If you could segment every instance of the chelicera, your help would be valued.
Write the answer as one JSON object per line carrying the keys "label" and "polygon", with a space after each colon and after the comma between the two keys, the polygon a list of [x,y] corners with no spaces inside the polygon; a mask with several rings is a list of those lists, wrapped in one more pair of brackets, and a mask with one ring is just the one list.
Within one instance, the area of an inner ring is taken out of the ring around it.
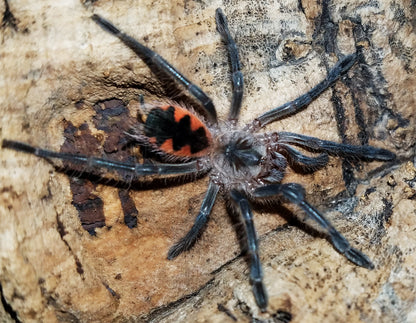
{"label": "chelicera", "polygon": [[[227,49],[231,66],[233,92],[228,120],[219,120],[213,102],[199,87],[192,83],[168,62],[155,52],[121,31],[110,22],[96,14],[91,18],[106,31],[117,37],[137,54],[161,78],[170,78],[183,87],[202,105],[201,115],[191,109],[176,103],[142,104],[142,109],[129,136],[135,145],[145,147],[158,155],[164,162],[140,163],[123,162],[77,154],[50,151],[12,140],[3,140],[2,147],[24,152],[50,160],[64,161],[78,169],[102,169],[129,174],[132,180],[155,175],[163,176],[206,175],[210,178],[208,187],[199,212],[192,227],[185,236],[172,246],[168,253],[168,259],[173,259],[192,247],[206,224],[218,194],[222,194],[240,216],[245,229],[248,255],[250,260],[250,278],[256,303],[263,312],[267,309],[268,299],[264,283],[257,236],[254,226],[250,201],[279,199],[295,204],[305,213],[306,217],[314,221],[323,229],[334,248],[356,265],[370,269],[375,267],[365,254],[353,247],[317,209],[306,201],[304,187],[295,183],[281,183],[288,166],[312,172],[326,166],[330,155],[351,159],[390,161],[396,156],[387,150],[370,146],[358,146],[333,142],[289,132],[262,133],[258,131],[266,125],[296,113],[303,109],[352,67],[357,59],[357,54],[351,54],[340,58],[324,80],[309,91],[294,100],[260,115],[249,124],[239,125],[238,120],[243,97],[243,79],[237,46],[229,31],[226,17],[221,9],[216,9],[217,29]],[[297,150],[294,146],[313,153],[312,155]]]}

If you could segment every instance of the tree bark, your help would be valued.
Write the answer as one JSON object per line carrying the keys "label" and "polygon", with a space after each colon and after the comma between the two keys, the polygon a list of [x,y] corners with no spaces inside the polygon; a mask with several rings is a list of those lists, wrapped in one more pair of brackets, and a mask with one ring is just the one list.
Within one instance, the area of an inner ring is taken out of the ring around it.
{"label": "tree bark", "polygon": [[98,13],[157,52],[205,91],[213,99],[220,119],[226,119],[232,92],[227,54],[215,27],[214,11],[219,6],[223,8],[239,49],[245,82],[241,124],[306,92],[324,78],[331,67],[344,55],[357,52],[360,59],[344,77],[301,112],[267,126],[267,131],[289,131],[350,144],[368,144],[393,151],[399,157],[393,162],[349,162],[332,156],[328,166],[312,174],[288,173],[283,182],[298,182],[306,188],[308,200],[327,216],[352,244],[370,257],[377,267],[372,271],[355,266],[341,255],[315,230],[292,222],[298,211],[287,206],[254,207],[266,285],[270,299],[267,313],[261,313],[255,304],[248,276],[248,263],[240,254],[241,228],[227,210],[224,197],[217,200],[208,225],[193,248],[172,261],[167,260],[167,251],[192,225],[207,187],[207,178],[200,178],[185,184],[157,182],[142,189],[124,187],[116,180],[105,183],[87,180],[83,174],[65,174],[39,158],[5,149],[0,153],[0,277],[2,300],[1,321],[91,321],[214,322],[266,320],[282,322],[371,322],[414,321],[416,317],[415,287],[416,267],[416,171],[415,166],[416,10],[412,1],[281,1],[273,3],[250,1],[179,1],[175,2],[133,1],[30,1],[18,0],[0,5],[3,18],[1,27],[0,138],[17,140],[56,151],[74,151],[123,160],[131,158],[120,143],[135,120],[139,95],[143,94],[146,102],[179,101],[191,104],[186,92],[157,79],[137,57],[116,38],[103,31],[89,17]]}

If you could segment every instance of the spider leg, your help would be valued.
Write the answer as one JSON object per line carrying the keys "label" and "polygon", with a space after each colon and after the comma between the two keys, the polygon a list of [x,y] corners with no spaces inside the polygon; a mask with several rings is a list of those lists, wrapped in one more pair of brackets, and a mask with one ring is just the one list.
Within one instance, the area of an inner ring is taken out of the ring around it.
{"label": "spider leg", "polygon": [[359,146],[344,144],[323,140],[313,137],[293,133],[287,132],[279,132],[278,134],[279,138],[277,142],[297,145],[313,151],[324,152],[333,155],[350,158],[357,158],[371,160],[379,160],[386,161],[393,160],[396,156],[395,154],[385,149],[373,147],[367,145]]}
{"label": "spider leg", "polygon": [[46,159],[56,159],[69,162],[74,164],[81,165],[91,169],[96,168],[104,168],[108,170],[123,171],[123,172],[132,174],[134,177],[152,175],[179,175],[192,173],[196,173],[201,171],[198,161],[193,161],[180,164],[165,164],[161,163],[157,164],[142,164],[116,161],[100,158],[68,153],[56,152],[39,148],[20,142],[9,140],[2,140],[2,148],[7,148],[27,153]]}
{"label": "spider leg", "polygon": [[248,200],[243,194],[236,190],[231,190],[231,197],[238,207],[238,211],[242,217],[246,232],[248,252],[251,261],[250,270],[250,279],[252,284],[253,292],[256,302],[261,310],[262,311],[266,310],[268,302],[268,297],[263,281],[263,274],[258,249],[259,251],[257,236],[254,226],[252,212]]}
{"label": "spider leg", "polygon": [[144,108],[145,104],[144,95],[142,94],[139,95],[139,100],[140,108]]}
{"label": "spider leg", "polygon": [[229,120],[237,120],[238,118],[242,103],[244,82],[243,79],[238,51],[236,44],[229,31],[227,19],[223,12],[221,8],[216,9],[216,19],[217,29],[226,45],[231,64],[233,91],[231,107],[229,115]]}
{"label": "spider leg", "polygon": [[359,266],[369,269],[373,269],[374,265],[368,257],[360,251],[352,247],[344,236],[336,230],[330,222],[312,206],[305,200],[305,193],[304,189],[301,185],[293,183],[286,184],[274,184],[262,187],[255,190],[253,195],[256,197],[269,197],[277,195],[281,195],[288,201],[301,207],[308,217],[317,222],[327,233],[330,241],[336,250],[345,256],[350,261]]}
{"label": "spider leg", "polygon": [[350,54],[339,60],[329,72],[325,79],[309,91],[295,99],[265,113],[255,119],[251,125],[250,128],[258,129],[270,123],[292,114],[294,114],[300,111],[329,87],[343,74],[349,70],[357,60],[357,54]]}
{"label": "spider leg", "polygon": [[98,15],[94,14],[91,18],[101,27],[108,32],[119,38],[122,42],[136,53],[146,64],[159,78],[166,76],[170,77],[183,86],[200,102],[208,115],[210,121],[213,123],[217,123],[217,114],[211,99],[196,85],[192,83],[183,75],[162,57],[130,36],[121,31],[109,21]]}
{"label": "spider leg", "polygon": [[315,157],[306,156],[294,148],[289,145],[279,143],[278,148],[279,146],[279,152],[283,154],[287,159],[292,168],[299,168],[305,171],[315,171],[323,167],[327,164],[329,159],[327,153],[321,154]]}
{"label": "spider leg", "polygon": [[168,253],[168,259],[171,260],[178,256],[182,252],[190,249],[194,244],[198,238],[202,230],[205,226],[208,220],[209,216],[211,212],[216,199],[217,194],[219,190],[219,186],[215,184],[211,181],[203,201],[198,215],[192,227],[184,237],[179,240],[176,244],[171,247]]}

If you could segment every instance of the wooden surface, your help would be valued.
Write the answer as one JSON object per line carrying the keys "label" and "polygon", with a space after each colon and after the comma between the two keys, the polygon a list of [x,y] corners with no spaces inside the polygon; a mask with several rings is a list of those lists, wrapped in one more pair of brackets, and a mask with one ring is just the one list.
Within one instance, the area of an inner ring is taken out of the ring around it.
{"label": "wooden surface", "polygon": [[[214,11],[221,6],[228,17],[231,31],[239,47],[246,87],[241,117],[242,123],[305,92],[324,78],[329,68],[343,55],[359,50],[360,60],[344,78],[301,113],[268,126],[267,130],[286,130],[335,141],[357,144],[366,143],[394,151],[399,157],[394,163],[358,162],[351,165],[333,157],[327,167],[309,176],[289,172],[284,181],[301,183],[307,190],[308,200],[324,213],[349,240],[372,259],[377,268],[371,271],[354,266],[334,250],[325,239],[302,227],[287,224],[289,209],[255,207],[255,222],[260,238],[261,255],[270,302],[268,312],[260,313],[254,302],[249,282],[247,262],[242,258],[236,230],[242,230],[227,214],[224,199],[219,198],[204,234],[191,251],[172,261],[166,260],[167,251],[191,226],[207,187],[206,177],[184,185],[125,191],[110,185],[74,181],[37,157],[0,149],[0,278],[2,298],[1,321],[44,322],[62,321],[101,322],[148,321],[159,322],[248,322],[254,319],[289,322],[412,322],[416,320],[415,284],[416,270],[416,171],[415,167],[416,11],[411,1],[280,1],[270,5],[264,2],[178,1],[46,1],[38,2],[17,0],[10,3],[10,14],[4,16],[0,32],[0,138],[15,139],[58,151],[65,144],[76,150],[77,143],[94,143],[94,154],[116,156],[122,153],[109,149],[115,130],[97,129],[97,124],[102,125],[104,101],[115,98],[125,102],[127,117],[133,118],[138,96],[144,93],[146,100],[182,99],[183,95],[158,82],[141,61],[115,39],[100,29],[89,17],[94,13],[99,13],[162,55],[212,97],[221,118],[227,115],[231,93],[226,52],[215,29]],[[99,201],[92,206],[104,225],[92,235],[82,225],[80,207],[73,198],[86,202]],[[137,226],[126,225],[123,216],[127,211],[137,216]],[[0,7],[1,13],[6,11],[4,2]],[[97,144],[108,144],[102,151]]]}

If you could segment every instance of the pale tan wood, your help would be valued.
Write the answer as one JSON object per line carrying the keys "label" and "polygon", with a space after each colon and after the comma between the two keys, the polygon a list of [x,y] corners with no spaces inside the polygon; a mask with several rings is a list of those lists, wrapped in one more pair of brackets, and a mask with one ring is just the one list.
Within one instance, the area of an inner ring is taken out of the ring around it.
{"label": "pale tan wood", "polygon": [[[296,1],[263,2],[241,1],[224,4],[220,1],[197,2],[111,1],[86,2],[72,1],[20,1],[10,2],[10,9],[16,20],[16,28],[9,24],[1,27],[0,76],[1,138],[19,140],[58,151],[63,141],[64,119],[78,126],[87,121],[92,128],[93,106],[97,101],[115,97],[130,102],[143,92],[150,101],[166,94],[161,85],[139,59],[89,19],[92,13],[99,13],[158,52],[212,96],[221,118],[227,113],[231,91],[226,53],[215,29],[214,11],[221,6],[229,18],[230,28],[240,48],[246,87],[241,118],[244,122],[305,92],[326,76],[327,70],[338,58],[323,47],[334,45],[336,55],[354,52],[361,45],[364,62],[347,73],[351,83],[338,82],[335,91],[345,112],[346,141],[358,144],[359,129],[352,94],[353,90],[373,145],[393,150],[401,157],[396,168],[387,169],[382,162],[360,163],[362,169],[354,171],[354,176],[361,180],[351,197],[346,191],[342,175],[342,163],[334,157],[327,168],[306,176],[290,172],[285,180],[298,182],[306,187],[309,200],[328,216],[353,244],[368,254],[377,266],[373,272],[356,267],[336,252],[326,240],[309,235],[297,227],[287,226],[277,210],[256,208],[255,221],[261,240],[261,253],[270,300],[269,312],[261,314],[255,305],[248,279],[248,266],[243,258],[234,259],[240,252],[235,223],[229,219],[222,197],[217,201],[210,222],[201,239],[192,250],[172,261],[166,260],[167,250],[191,226],[207,186],[205,178],[185,185],[129,193],[139,213],[137,228],[129,229],[123,222],[122,209],[116,188],[100,185],[93,192],[103,200],[106,225],[93,238],[81,227],[67,176],[55,171],[51,165],[35,157],[2,149],[0,155],[0,278],[4,299],[21,321],[92,321],[217,322],[234,321],[224,308],[241,322],[257,319],[270,319],[280,311],[290,312],[293,322],[386,322],[415,320],[415,249],[416,244],[415,171],[412,161],[415,151],[415,118],[416,60],[415,10],[410,1],[336,1],[332,2]],[[333,90],[328,90],[307,109],[296,115],[268,126],[267,130],[288,130],[340,142],[332,96]],[[337,38],[331,41],[329,23],[318,27],[324,16],[330,18]]]}

